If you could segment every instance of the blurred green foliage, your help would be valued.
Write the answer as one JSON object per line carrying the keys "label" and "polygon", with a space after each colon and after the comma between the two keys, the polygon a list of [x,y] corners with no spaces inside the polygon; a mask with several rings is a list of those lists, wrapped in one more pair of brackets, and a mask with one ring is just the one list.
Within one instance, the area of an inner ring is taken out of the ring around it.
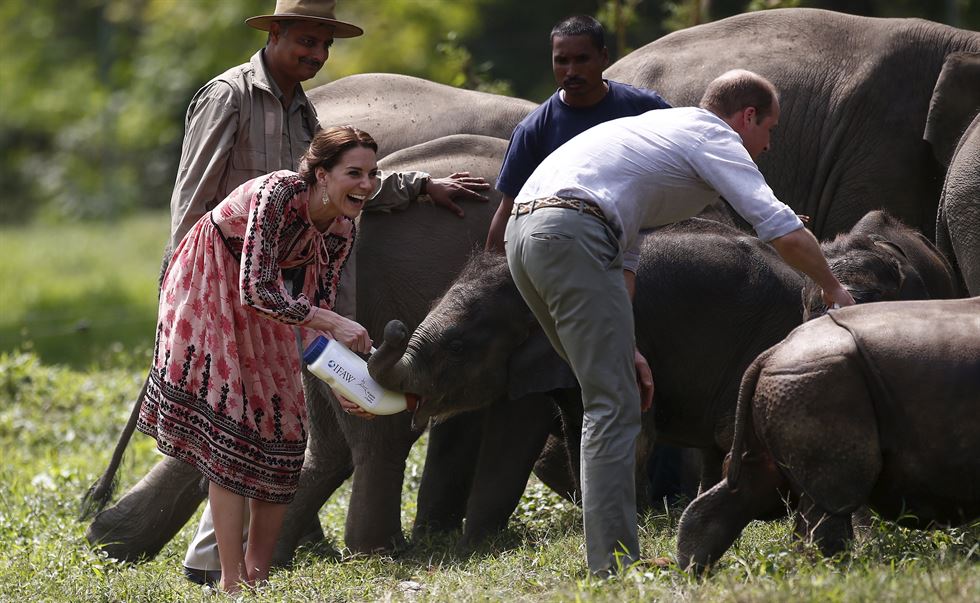
{"label": "blurred green foliage", "polygon": [[[183,114],[194,91],[215,75],[248,59],[264,42],[264,34],[242,24],[246,17],[272,12],[273,0],[35,0],[0,4],[0,163],[0,222],[106,217],[142,207],[167,207],[183,137]],[[820,7],[876,16],[917,16],[976,28],[980,23],[980,0],[534,0],[342,0],[337,16],[365,27],[365,37],[338,41],[326,66],[308,88],[357,72],[399,72],[453,85],[542,100],[554,90],[550,67],[549,29],[560,19],[576,12],[597,15],[607,26],[612,60],[671,31],[749,10],[801,6]]]}

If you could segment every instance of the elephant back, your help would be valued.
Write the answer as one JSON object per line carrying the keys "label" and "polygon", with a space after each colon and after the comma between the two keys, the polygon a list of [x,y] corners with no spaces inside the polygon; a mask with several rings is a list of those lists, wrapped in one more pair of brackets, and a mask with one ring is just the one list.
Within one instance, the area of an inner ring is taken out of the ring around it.
{"label": "elephant back", "polygon": [[336,125],[352,125],[371,134],[379,144],[379,157],[422,143],[455,134],[474,134],[508,139],[516,125],[536,107],[535,103],[522,99],[457,88],[414,77],[394,74],[372,73],[348,76],[310,90],[307,95],[316,108],[321,125],[325,127]]}
{"label": "elephant back", "polygon": [[675,106],[696,105],[710,80],[731,69],[744,68],[769,78],[780,92],[781,114],[770,151],[760,157],[759,165],[778,198],[812,219],[811,226],[818,237],[826,238],[847,230],[871,209],[880,207],[932,236],[942,170],[922,141],[933,90],[949,54],[980,51],[980,34],[918,19],[877,19],[813,9],[782,9],[749,13],[675,32],[640,48],[616,62],[604,73],[608,78],[656,90]]}

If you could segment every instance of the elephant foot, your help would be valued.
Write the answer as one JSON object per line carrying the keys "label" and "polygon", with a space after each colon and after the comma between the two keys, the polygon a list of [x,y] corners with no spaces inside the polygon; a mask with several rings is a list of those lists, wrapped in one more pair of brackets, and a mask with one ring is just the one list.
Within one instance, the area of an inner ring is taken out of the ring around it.
{"label": "elephant foot", "polygon": [[849,542],[853,539],[853,532],[851,514],[830,514],[824,510],[807,495],[802,495],[799,503],[794,534],[806,542],[811,542],[816,545],[824,556],[830,557],[847,550]]}
{"label": "elephant foot", "polygon": [[185,524],[198,508],[205,495],[200,486],[202,476],[196,469],[186,463],[167,457],[154,466],[148,474],[122,497],[116,504],[98,513],[90,524],[86,537],[92,545],[101,547],[110,557],[123,561],[134,562],[152,558],[162,549]]}
{"label": "elephant foot", "polygon": [[404,550],[408,545],[401,528],[401,494],[405,468],[404,460],[396,462],[365,463],[355,469],[345,531],[345,543],[350,552],[364,554],[388,554]]}
{"label": "elephant foot", "polygon": [[866,506],[862,506],[852,513],[851,518],[852,528],[855,538],[864,540],[870,536],[873,521],[873,517],[870,508]]}

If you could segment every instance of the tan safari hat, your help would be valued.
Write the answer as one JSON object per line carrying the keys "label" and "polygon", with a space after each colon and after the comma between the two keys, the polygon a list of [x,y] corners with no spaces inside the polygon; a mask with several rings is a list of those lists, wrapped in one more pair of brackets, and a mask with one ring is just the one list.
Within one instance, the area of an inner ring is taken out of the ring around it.
{"label": "tan safari hat", "polygon": [[334,19],[335,13],[336,0],[277,0],[274,14],[257,16],[246,19],[245,23],[250,26],[259,30],[268,31],[274,21],[287,20],[301,20],[322,23],[333,27],[333,38],[350,38],[362,35],[363,31],[360,27]]}

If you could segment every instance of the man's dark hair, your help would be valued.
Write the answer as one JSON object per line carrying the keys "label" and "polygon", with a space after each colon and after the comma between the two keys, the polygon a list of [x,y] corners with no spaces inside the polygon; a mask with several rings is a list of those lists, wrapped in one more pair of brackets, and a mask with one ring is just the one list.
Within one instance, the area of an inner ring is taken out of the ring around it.
{"label": "man's dark hair", "polygon": [[567,18],[555,25],[550,34],[550,42],[553,42],[555,37],[561,37],[585,35],[589,37],[597,50],[601,50],[605,48],[604,34],[604,29],[600,22],[590,16],[584,15],[576,15]]}
{"label": "man's dark hair", "polygon": [[757,119],[761,121],[771,113],[773,101],[778,99],[778,93],[775,87],[769,80],[751,71],[738,69],[726,72],[708,84],[699,104],[700,107],[709,110],[722,117],[726,118],[747,107],[755,107],[757,112]]}

